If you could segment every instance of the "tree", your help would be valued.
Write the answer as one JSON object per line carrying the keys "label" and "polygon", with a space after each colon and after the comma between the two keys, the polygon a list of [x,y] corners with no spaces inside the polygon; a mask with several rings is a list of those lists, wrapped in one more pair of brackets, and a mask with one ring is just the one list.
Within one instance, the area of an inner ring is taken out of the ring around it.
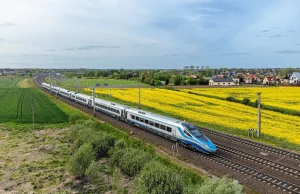
{"label": "tree", "polygon": [[84,175],[86,170],[92,162],[93,161],[96,159],[95,154],[95,153],[91,144],[85,144],[81,146],[70,159],[69,164],[69,168],[70,172],[76,176],[80,176]]}
{"label": "tree", "polygon": [[134,193],[137,194],[151,193],[162,194],[179,194],[183,193],[184,184],[183,177],[174,169],[169,168],[161,163],[156,161],[151,161],[153,162],[148,163],[137,177],[135,180],[134,189]]}
{"label": "tree", "polygon": [[195,66],[194,65],[190,65],[190,68],[193,72],[195,68]]}
{"label": "tree", "polygon": [[176,75],[174,78],[174,85],[181,85],[182,80],[182,76],[180,75]]}

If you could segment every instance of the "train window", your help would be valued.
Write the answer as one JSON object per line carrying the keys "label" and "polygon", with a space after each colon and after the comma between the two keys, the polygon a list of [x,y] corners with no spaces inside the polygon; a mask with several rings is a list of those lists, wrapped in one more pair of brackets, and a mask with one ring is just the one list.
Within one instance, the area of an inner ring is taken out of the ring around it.
{"label": "train window", "polygon": [[135,119],[135,116],[133,115],[130,116],[132,117],[130,118]]}
{"label": "train window", "polygon": [[117,113],[120,114],[120,112],[121,111],[117,110]]}
{"label": "train window", "polygon": [[155,127],[159,128],[159,124],[157,123],[155,123]]}
{"label": "train window", "polygon": [[167,127],[167,131],[170,132],[173,130],[169,127]]}
{"label": "train window", "polygon": [[144,119],[142,118],[140,118],[140,122],[144,122]]}
{"label": "train window", "polygon": [[144,121],[146,122],[144,123],[149,124],[149,121],[147,120]]}
{"label": "train window", "polygon": [[154,126],[154,123],[150,121],[150,125],[153,126]]}
{"label": "train window", "polygon": [[184,129],[184,133],[190,137],[192,138],[192,136],[185,130]]}
{"label": "train window", "polygon": [[136,117],[136,119],[138,122],[140,118],[138,117]]}
{"label": "train window", "polygon": [[160,129],[165,130],[165,126],[164,125],[160,125]]}

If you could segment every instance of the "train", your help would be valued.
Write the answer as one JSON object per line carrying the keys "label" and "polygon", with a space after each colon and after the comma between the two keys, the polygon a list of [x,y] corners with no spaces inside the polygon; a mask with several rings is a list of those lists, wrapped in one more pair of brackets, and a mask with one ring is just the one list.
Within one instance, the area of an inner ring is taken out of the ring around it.
{"label": "train", "polygon": [[149,131],[163,137],[173,141],[194,151],[198,151],[207,154],[211,154],[216,152],[216,147],[214,143],[207,137],[203,134],[199,128],[194,125],[190,123],[161,115],[138,109],[101,99],[90,96],[72,91],[49,84],[50,83],[42,82],[42,87],[54,93],[70,100],[83,105],[90,108],[94,108],[96,112],[101,112],[115,118],[116,119],[127,123],[130,125],[138,127]]}

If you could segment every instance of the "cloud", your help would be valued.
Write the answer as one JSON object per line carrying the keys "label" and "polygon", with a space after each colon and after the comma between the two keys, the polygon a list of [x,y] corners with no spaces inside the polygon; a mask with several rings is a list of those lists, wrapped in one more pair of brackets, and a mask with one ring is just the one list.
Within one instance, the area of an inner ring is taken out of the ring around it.
{"label": "cloud", "polygon": [[281,38],[282,36],[278,34],[274,35],[268,37],[270,38]]}
{"label": "cloud", "polygon": [[257,35],[254,37],[261,37],[261,35]]}
{"label": "cloud", "polygon": [[0,39],[0,43],[2,43],[6,41],[4,39]]}
{"label": "cloud", "polygon": [[132,44],[132,46],[141,46],[143,45],[137,44]]}
{"label": "cloud", "polygon": [[271,31],[269,30],[263,30],[260,32],[266,32],[264,33]]}
{"label": "cloud", "polygon": [[169,54],[165,54],[164,57],[195,57],[199,55],[195,55],[195,52],[189,52],[187,53],[181,53]]}
{"label": "cloud", "polygon": [[74,47],[62,49],[46,49],[46,51],[54,52],[59,51],[88,51],[92,50],[107,49],[118,49],[121,47],[117,46],[107,46],[99,45],[101,46],[97,45],[89,45],[91,46],[86,46]]}
{"label": "cloud", "polygon": [[0,27],[8,27],[16,25],[15,23],[0,23]]}
{"label": "cloud", "polygon": [[159,43],[153,42],[150,44],[155,45]]}
{"label": "cloud", "polygon": [[91,46],[86,46],[76,47],[64,49],[62,50],[71,51],[81,51],[83,50],[88,51],[92,50],[105,49],[118,49],[121,47],[115,46],[105,46],[89,45]]}
{"label": "cloud", "polygon": [[297,31],[293,30],[287,30],[287,32],[288,32],[292,33]]}
{"label": "cloud", "polygon": [[272,51],[273,53],[282,54],[300,54],[300,50],[280,50],[276,51]]}
{"label": "cloud", "polygon": [[298,44],[293,44],[296,46],[300,46],[300,43],[296,43]]}
{"label": "cloud", "polygon": [[243,56],[252,55],[250,53],[244,52],[240,52],[236,53],[224,53],[220,55],[230,55]]}

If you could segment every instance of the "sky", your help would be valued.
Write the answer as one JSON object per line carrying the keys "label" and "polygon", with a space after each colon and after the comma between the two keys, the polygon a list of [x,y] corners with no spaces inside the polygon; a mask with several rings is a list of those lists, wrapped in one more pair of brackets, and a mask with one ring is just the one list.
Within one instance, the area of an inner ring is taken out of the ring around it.
{"label": "sky", "polygon": [[300,67],[300,0],[157,0],[0,0],[0,68],[77,68],[110,69],[118,68],[131,69],[171,69],[182,68],[187,65],[209,66],[213,68],[257,68]]}

